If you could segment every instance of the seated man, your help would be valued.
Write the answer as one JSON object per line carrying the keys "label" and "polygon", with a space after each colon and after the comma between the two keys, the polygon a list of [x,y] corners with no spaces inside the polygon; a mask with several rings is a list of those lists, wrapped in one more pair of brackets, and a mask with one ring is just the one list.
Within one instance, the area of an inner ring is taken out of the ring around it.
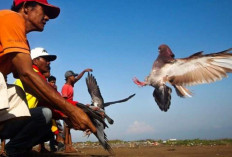
{"label": "seated man", "polygon": [[[45,80],[46,80],[46,78],[50,76],[50,62],[55,60],[57,57],[54,55],[49,55],[45,49],[41,48],[36,48],[31,50],[31,55],[33,66],[34,71],[38,73],[37,74]],[[39,99],[32,95],[28,93],[26,93],[26,97],[28,104],[29,109],[32,109],[37,107],[39,102]],[[39,146],[39,152],[46,152],[49,151],[45,148],[44,143],[41,143]],[[24,88],[20,79],[16,79],[15,84],[19,86],[24,90]],[[47,106],[45,105],[39,105],[42,107]],[[52,132],[55,133],[55,132],[56,131]]]}
{"label": "seated man", "polygon": [[[49,55],[45,49],[43,48],[36,48],[31,50],[31,57],[34,71],[37,72],[38,75],[46,81],[46,77],[47,79],[50,75],[50,65],[51,61],[54,61],[57,57],[54,55]],[[44,105],[44,102],[40,102],[38,98],[28,93],[26,93],[26,97],[28,104],[28,106],[30,109],[35,108],[39,106],[43,107],[47,107],[46,102]],[[53,121],[52,119],[52,125],[51,129],[54,134],[57,135],[58,135],[59,132],[54,119]],[[39,152],[47,152],[46,147],[45,149],[44,143],[41,143],[39,148]],[[24,90],[24,88],[20,79],[15,80],[15,84],[19,86]],[[63,115],[62,113],[59,118],[61,119]],[[49,106],[50,109],[53,109],[51,108],[53,107]],[[60,111],[59,113],[61,113]]]}

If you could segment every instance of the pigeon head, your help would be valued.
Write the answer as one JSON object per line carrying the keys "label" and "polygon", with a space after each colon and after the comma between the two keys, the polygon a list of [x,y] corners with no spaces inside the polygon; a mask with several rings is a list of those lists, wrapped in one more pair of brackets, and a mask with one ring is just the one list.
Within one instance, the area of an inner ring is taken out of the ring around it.
{"label": "pigeon head", "polygon": [[159,55],[162,59],[164,62],[170,62],[174,59],[175,55],[174,55],[169,47],[170,46],[168,46],[164,44],[163,44],[161,45],[160,45],[158,49],[159,51]]}
{"label": "pigeon head", "polygon": [[170,56],[174,58],[175,56],[172,52],[170,48],[168,48],[170,47],[164,44],[163,44],[159,46],[158,51],[159,49],[159,54],[165,56]]}

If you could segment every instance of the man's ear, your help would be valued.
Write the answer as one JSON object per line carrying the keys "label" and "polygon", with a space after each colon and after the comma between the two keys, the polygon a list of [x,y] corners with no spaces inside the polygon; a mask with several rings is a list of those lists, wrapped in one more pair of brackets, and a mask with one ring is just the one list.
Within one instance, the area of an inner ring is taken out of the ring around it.
{"label": "man's ear", "polygon": [[33,65],[37,65],[37,60],[39,59],[35,58],[37,59],[33,59],[32,62]]}
{"label": "man's ear", "polygon": [[25,8],[24,6],[23,11],[27,16],[28,12],[28,8],[27,7]]}
{"label": "man's ear", "polygon": [[23,11],[26,15],[27,15],[29,11],[30,7],[27,6],[25,1],[22,7]]}

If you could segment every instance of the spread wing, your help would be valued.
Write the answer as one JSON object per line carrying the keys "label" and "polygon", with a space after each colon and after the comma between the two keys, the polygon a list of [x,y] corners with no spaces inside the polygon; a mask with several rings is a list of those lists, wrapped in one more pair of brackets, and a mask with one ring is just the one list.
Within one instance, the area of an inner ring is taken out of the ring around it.
{"label": "spread wing", "polygon": [[106,107],[113,104],[117,103],[121,103],[127,101],[136,95],[134,94],[133,94],[128,97],[124,99],[118,100],[119,101],[108,102],[104,104],[104,107]]}
{"label": "spread wing", "polygon": [[104,109],[103,102],[104,104],[104,100],[102,96],[99,88],[97,84],[97,82],[95,78],[92,74],[88,73],[88,75],[86,79],[86,83],[87,85],[88,91],[92,99],[92,102],[94,106],[97,106],[103,109]]}
{"label": "spread wing", "polygon": [[232,53],[228,53],[232,50],[232,48],[221,52],[204,55],[200,52],[193,55],[187,58],[181,59],[177,59],[174,63],[167,65],[167,74],[166,72],[167,79],[172,85],[189,86],[198,84],[216,82],[214,81],[220,80],[225,77],[227,77],[227,73],[232,72]]}

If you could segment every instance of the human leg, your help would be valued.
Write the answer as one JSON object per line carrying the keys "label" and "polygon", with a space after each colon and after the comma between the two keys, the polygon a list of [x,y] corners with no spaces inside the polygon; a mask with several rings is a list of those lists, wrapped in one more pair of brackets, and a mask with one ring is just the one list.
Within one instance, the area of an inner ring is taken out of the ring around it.
{"label": "human leg", "polygon": [[23,153],[30,150],[34,146],[49,139],[52,134],[50,130],[51,126],[51,121],[52,113],[50,109],[41,107],[38,107],[30,110],[31,115],[32,116],[26,119],[16,119],[5,124],[3,129],[0,134],[0,137],[3,137],[11,140],[6,144],[6,150],[7,154],[13,155],[19,153]]}
{"label": "human leg", "polygon": [[5,139],[1,139],[1,147],[0,156],[6,156],[5,149]]}
{"label": "human leg", "polygon": [[42,153],[46,153],[51,152],[45,148],[45,146],[44,142],[42,143],[40,143],[38,147],[38,152]]}
{"label": "human leg", "polygon": [[[6,91],[7,95],[7,102],[4,102],[1,100],[5,97],[2,95],[0,95],[0,102],[1,106],[5,103],[9,104],[8,105],[8,108],[0,108],[0,130],[2,129],[5,122],[11,120],[26,117],[30,117],[30,113],[28,107],[26,98],[25,93],[22,89],[21,87],[15,85],[9,84],[8,83]],[[4,91],[1,89],[0,87],[0,91]]]}
{"label": "human leg", "polygon": [[69,129],[67,125],[66,127],[66,131],[64,132],[66,132],[65,141],[65,152],[68,153],[72,153],[77,152],[75,148],[72,146],[72,142],[70,128]]}

